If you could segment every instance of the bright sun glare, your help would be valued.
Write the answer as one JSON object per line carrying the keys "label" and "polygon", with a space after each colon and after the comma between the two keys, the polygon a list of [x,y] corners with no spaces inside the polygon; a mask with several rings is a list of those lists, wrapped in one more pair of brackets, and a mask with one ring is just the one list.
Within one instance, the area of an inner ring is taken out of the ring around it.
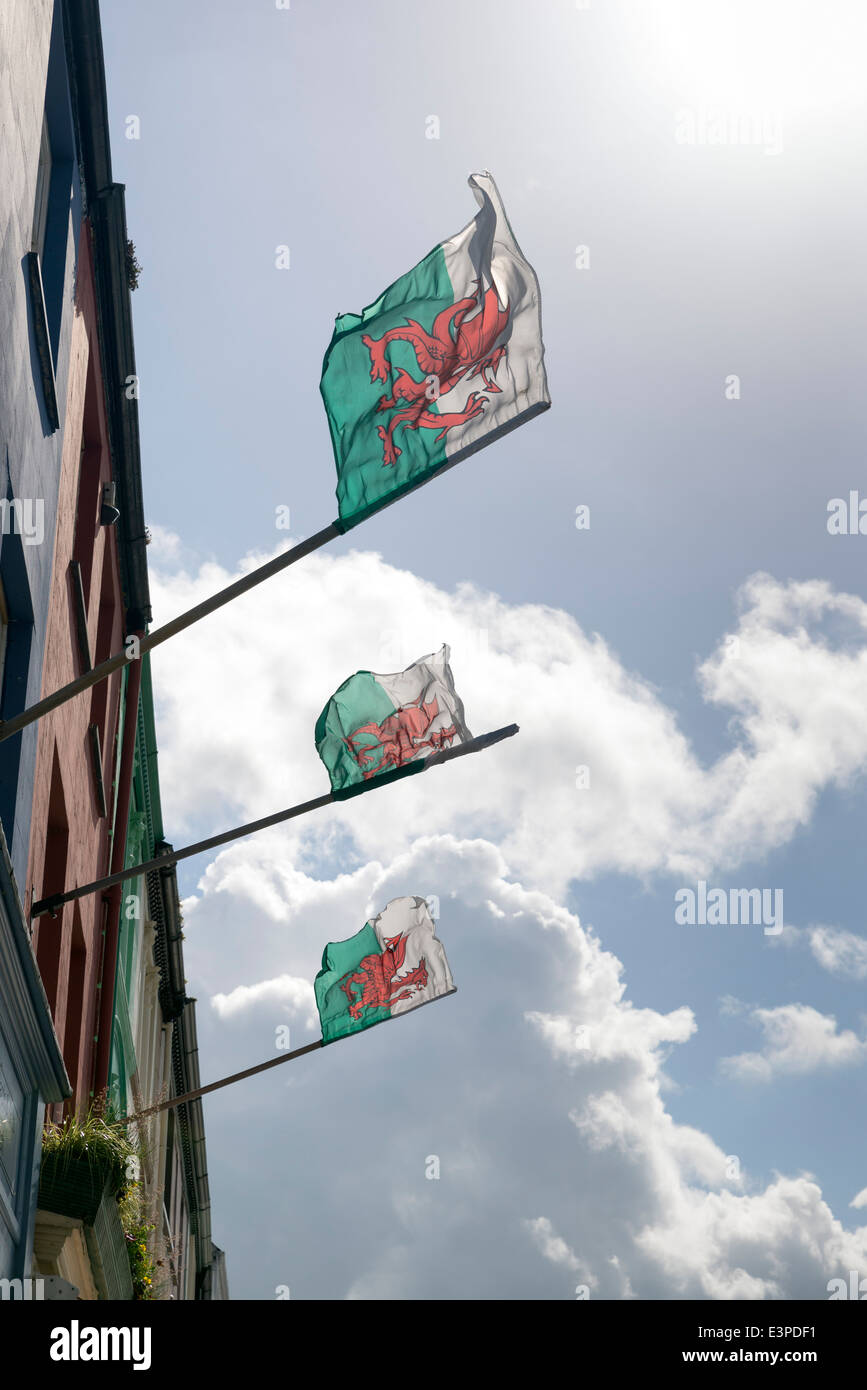
{"label": "bright sun glare", "polygon": [[689,89],[690,99],[743,110],[777,110],[792,116],[809,109],[864,103],[867,60],[867,0],[728,0],[721,4],[708,0],[661,0],[644,13],[655,29],[660,56],[672,83]]}

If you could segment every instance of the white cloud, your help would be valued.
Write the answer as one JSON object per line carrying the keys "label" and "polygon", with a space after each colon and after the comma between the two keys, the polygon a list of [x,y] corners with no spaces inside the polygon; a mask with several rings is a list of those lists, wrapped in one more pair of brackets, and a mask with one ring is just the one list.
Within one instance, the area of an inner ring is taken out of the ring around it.
{"label": "white cloud", "polygon": [[[847,784],[867,766],[867,604],[818,582],[782,584],[760,574],[743,586],[736,643],[723,642],[698,670],[704,698],[731,711],[732,749],[709,768],[702,767],[673,714],[644,680],[626,670],[598,635],[587,635],[567,613],[539,605],[511,605],[465,584],[448,593],[367,553],[351,552],[342,557],[316,553],[154,652],[164,795],[178,826],[203,829],[202,807],[215,830],[317,795],[328,786],[313,745],[314,722],[330,694],[356,669],[397,670],[448,640],[457,683],[474,733],[518,721],[520,736],[483,754],[374,793],[376,812],[361,815],[355,802],[319,810],[293,828],[293,860],[348,834],[363,859],[382,858],[420,834],[456,829],[497,839],[522,880],[561,895],[568,881],[611,869],[641,875],[662,870],[690,877],[733,867],[784,843],[808,818],[822,788]],[[153,574],[155,621],[162,622],[235,578],[209,562],[193,574]],[[577,765],[590,768],[590,789],[575,788]],[[248,556],[243,571],[267,557]]]}
{"label": "white cloud", "polygon": [[241,1013],[265,1005],[283,1006],[290,1015],[302,1014],[307,1026],[314,1026],[317,1017],[313,987],[309,980],[285,974],[251,986],[238,985],[227,994],[218,993],[211,997],[211,1004],[221,1019],[226,1020]]}
{"label": "white cloud", "polygon": [[[237,843],[217,856],[184,906],[188,964],[213,1000],[211,1055],[216,1068],[232,1021],[270,1028],[289,1011],[314,1030],[309,988],[326,942],[347,937],[390,898],[407,892],[440,896],[442,936],[459,993],[408,1022],[317,1053],[316,1068],[296,1072],[292,1122],[306,1142],[285,1149],[280,1118],[254,1089],[224,1093],[231,1128],[255,1126],[260,1136],[261,1190],[245,1196],[244,1223],[264,1233],[255,1258],[282,1270],[295,1241],[308,1252],[296,1279],[312,1280],[315,1250],[339,1250],[349,1298],[523,1296],[528,1288],[571,1298],[576,1271],[601,1297],[822,1298],[827,1278],[867,1263],[867,1228],[846,1232],[809,1176],[779,1177],[764,1187],[737,1170],[710,1134],[675,1121],[665,1104],[667,1055],[696,1036],[696,1016],[686,1003],[662,1012],[629,1001],[620,961],[559,902],[569,881],[601,872],[705,874],[782,845],[808,819],[819,790],[847,782],[867,764],[867,605],[818,583],[782,585],[758,575],[743,590],[737,643],[725,643],[698,671],[706,698],[732,711],[731,751],[705,769],[656,693],[564,613],[540,606],[512,606],[466,585],[449,594],[366,553],[342,557],[314,556],[154,654],[164,805],[198,834],[318,795],[326,781],[313,747],[313,724],[329,694],[355,669],[394,670],[449,640],[456,679],[474,733],[517,719],[520,737],[489,752]],[[766,1033],[763,1051],[726,1060],[737,1075],[771,1075],[860,1059],[866,1044],[805,1004],[751,1012]],[[153,578],[156,621],[162,622],[233,578],[210,564],[194,574]],[[575,789],[574,767],[590,766],[591,790]],[[424,1180],[429,1155],[442,1157],[442,1179]],[[547,1215],[526,1221],[543,1182]],[[526,1262],[528,1228],[544,1258]],[[315,1231],[286,1234],[315,1213]]]}
{"label": "white cloud", "polygon": [[738,999],[734,996],[728,994],[721,997],[719,1003],[719,1010],[722,1017],[735,1017],[744,1013],[749,1009],[749,1005]]}
{"label": "white cloud", "polygon": [[750,1016],[764,1031],[764,1044],[761,1052],[747,1052],[723,1059],[721,1066],[730,1076],[749,1081],[769,1081],[779,1075],[806,1075],[823,1069],[862,1062],[867,1056],[867,1040],[860,1039],[850,1030],[838,1031],[835,1019],[801,1003],[794,1003],[772,1008],[756,1008]]}
{"label": "white cloud", "polygon": [[867,939],[854,933],[830,926],[815,926],[808,930],[810,948],[817,962],[829,972],[852,979],[862,980],[867,978]]}
{"label": "white cloud", "polygon": [[[233,950],[241,905],[252,947],[246,969],[291,957],[295,968],[315,972],[324,941],[354,929],[374,907],[403,892],[440,889],[442,915],[438,927],[459,986],[457,995],[397,1031],[385,1027],[347,1045],[324,1093],[313,1073],[301,1073],[313,1098],[311,1114],[297,1113],[311,1173],[322,1166],[322,1194],[309,1200],[340,1229],[370,1211],[371,1231],[355,1234],[361,1263],[350,1265],[346,1296],[356,1299],[505,1296],[538,1289],[539,1296],[573,1298],[576,1279],[599,1297],[744,1298],[824,1297],[827,1279],[867,1262],[867,1229],[845,1231],[810,1176],[779,1177],[764,1187],[739,1170],[709,1134],[675,1121],[665,1105],[665,1060],[672,1047],[689,1043],[697,1029],[692,1011],[684,1005],[664,1014],[626,999],[622,965],[577,918],[548,895],[511,881],[502,851],[486,841],[440,835],[419,839],[389,866],[365,865],[334,883],[296,873],[287,878],[277,836],[267,854],[255,849],[257,869],[266,881],[254,906],[236,860],[255,848],[242,845],[216,859],[187,930],[187,949],[207,951],[208,968],[229,980],[238,969]],[[333,1170],[334,1153],[316,1149],[324,1096],[330,1108],[352,1106],[352,1165]],[[259,986],[232,991],[271,1023],[284,988],[277,974]],[[519,1236],[529,1233],[543,1258],[538,1273],[520,1254]],[[442,1179],[425,1183],[424,1166],[432,1152],[441,1156]],[[551,1215],[527,1219],[543,1182]],[[280,924],[269,915],[275,884],[285,896]],[[286,1211],[272,1212],[276,1227],[289,1220],[294,1198],[284,1184]],[[279,1149],[279,1125],[271,1137],[262,1116],[262,1145]],[[538,1072],[540,1044],[555,1071]],[[564,1282],[553,1289],[543,1281],[559,1272]],[[360,1126],[375,1103],[370,1130]]]}
{"label": "white cloud", "polygon": [[[549,1219],[544,1217],[525,1220],[525,1224],[542,1255],[556,1265],[561,1265],[572,1272],[581,1268],[581,1262],[562,1238],[556,1234]],[[594,1279],[593,1284],[599,1282]]]}
{"label": "white cloud", "polygon": [[867,938],[837,926],[823,925],[813,925],[803,928],[787,924],[780,934],[768,938],[771,945],[800,948],[808,947],[817,963],[828,972],[846,980],[861,980],[867,978]]}
{"label": "white cloud", "polygon": [[864,1188],[857,1194],[849,1204],[852,1208],[861,1209],[867,1208],[867,1188]]}

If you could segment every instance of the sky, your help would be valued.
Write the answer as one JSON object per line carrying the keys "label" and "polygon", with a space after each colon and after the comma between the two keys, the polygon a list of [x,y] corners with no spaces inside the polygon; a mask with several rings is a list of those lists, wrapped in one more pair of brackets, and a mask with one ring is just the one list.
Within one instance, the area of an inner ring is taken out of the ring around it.
{"label": "sky", "polygon": [[[519,723],[510,743],[181,865],[189,991],[197,1000],[203,1082],[233,1071],[319,1036],[311,986],[326,942],[351,936],[395,895],[432,893],[458,992],[440,1004],[204,1100],[213,1222],[235,1299],[826,1299],[829,1280],[867,1269],[865,928],[862,891],[867,739],[866,535],[829,532],[829,505],[867,488],[864,465],[863,56],[867,17],[856,4],[672,0],[410,5],[216,0],[102,0],[114,177],[126,185],[128,226],[143,270],[133,301],[154,622],[158,625],[335,517],[335,469],[317,383],[336,315],[359,310],[477,212],[467,175],[492,171],[519,243],[539,276],[551,410],[152,654],[165,834],[177,846],[327,791],[312,732],[326,698],[356,669],[395,671],[446,642],[472,733]],[[757,925],[688,924],[676,914],[702,881],[709,891],[765,890],[769,915]]]}

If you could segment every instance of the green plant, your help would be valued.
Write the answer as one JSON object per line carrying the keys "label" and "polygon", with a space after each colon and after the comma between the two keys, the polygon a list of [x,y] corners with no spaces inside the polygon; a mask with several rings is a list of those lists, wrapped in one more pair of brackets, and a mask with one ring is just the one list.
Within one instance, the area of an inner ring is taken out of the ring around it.
{"label": "green plant", "polygon": [[127,1249],[135,1299],[152,1300],[154,1296],[155,1263],[147,1249],[155,1226],[145,1220],[142,1213],[142,1194],[140,1182],[132,1182],[118,1203]]}
{"label": "green plant", "polygon": [[84,1161],[93,1176],[108,1185],[113,1195],[120,1195],[129,1184],[131,1167],[139,1155],[138,1146],[130,1137],[126,1126],[109,1107],[96,1100],[84,1116],[68,1116],[60,1124],[48,1123],[43,1134],[42,1178],[61,1177]]}
{"label": "green plant", "polygon": [[137,259],[135,245],[131,240],[127,240],[126,251],[126,272],[128,285],[130,290],[135,290],[138,286],[142,268]]}

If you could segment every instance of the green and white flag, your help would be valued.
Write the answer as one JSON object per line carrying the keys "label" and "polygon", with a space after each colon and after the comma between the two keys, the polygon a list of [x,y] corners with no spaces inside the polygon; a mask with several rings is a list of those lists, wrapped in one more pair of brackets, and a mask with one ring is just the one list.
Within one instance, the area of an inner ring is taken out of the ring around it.
{"label": "green and white flag", "polygon": [[320,1017],[324,1045],[455,992],[455,986],[444,950],[436,935],[427,902],[423,897],[406,896],[392,900],[383,911],[349,940],[327,944],[323,955],[322,966],[313,984]]}
{"label": "green and white flag", "polygon": [[481,210],[461,232],[436,246],[416,267],[400,278],[360,314],[339,315],[324,362],[320,387],[329,423],[338,476],[339,530],[346,531],[379,508],[550,407],[544,361],[538,279],[515,240],[492,176],[479,172],[468,179]]}
{"label": "green and white flag", "polygon": [[420,659],[401,673],[386,675],[361,670],[346,680],[328,702],[315,725],[316,748],[329,773],[333,795],[340,800],[362,791],[368,782],[388,780],[422,770],[426,759],[436,752],[469,741],[472,737],[465,723],[463,704],[455,689],[449,662],[449,648],[445,644],[439,652]]}

